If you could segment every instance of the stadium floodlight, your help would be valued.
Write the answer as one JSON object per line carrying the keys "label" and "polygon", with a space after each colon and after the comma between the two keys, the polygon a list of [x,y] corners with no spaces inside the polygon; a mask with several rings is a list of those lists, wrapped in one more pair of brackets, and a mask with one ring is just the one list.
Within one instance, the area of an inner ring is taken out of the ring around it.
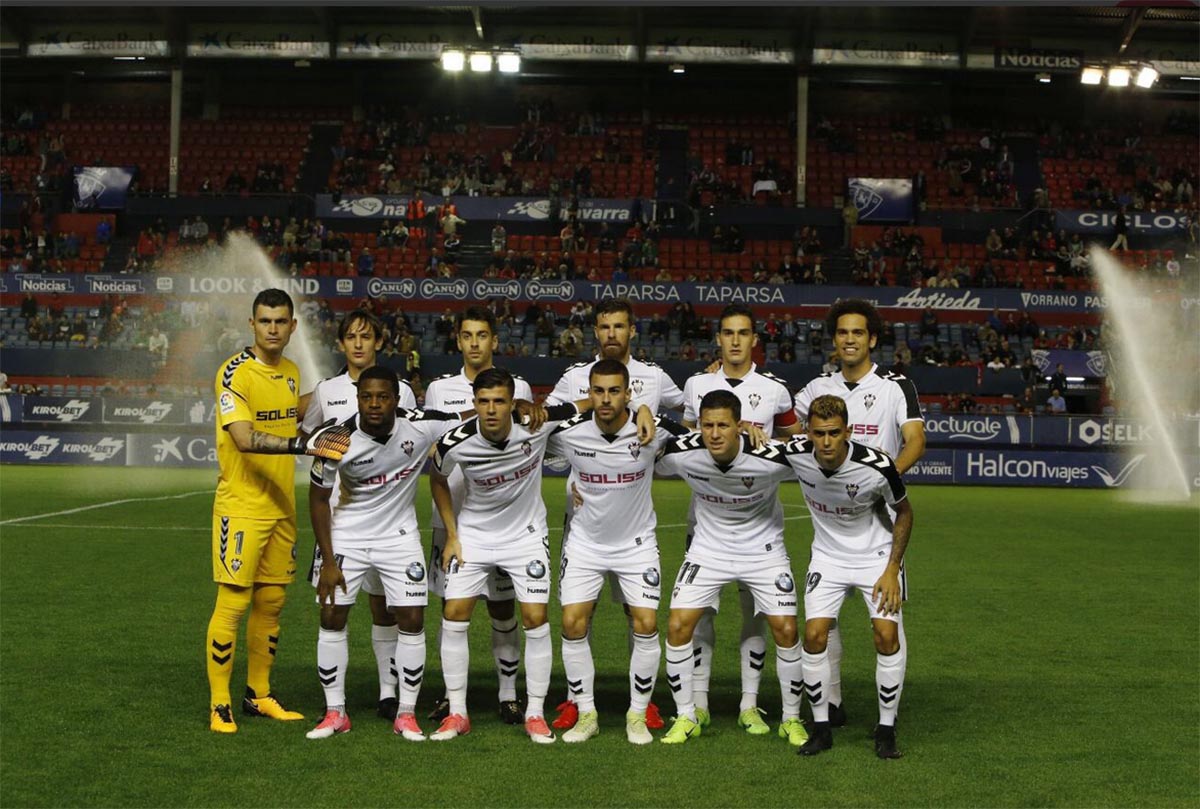
{"label": "stadium floodlight", "polygon": [[443,69],[448,72],[460,72],[464,69],[465,63],[465,54],[459,50],[448,50],[443,52],[441,59]]}
{"label": "stadium floodlight", "polygon": [[505,52],[497,54],[496,61],[497,67],[500,73],[516,74],[520,72],[521,58],[518,53],[513,53]]}
{"label": "stadium floodlight", "polygon": [[492,68],[493,59],[491,54],[486,52],[472,52],[469,57],[470,68],[472,72],[481,73],[491,72]]}
{"label": "stadium floodlight", "polygon": [[1043,83],[1047,84],[1051,83],[1052,78],[1050,73],[1046,72],[1036,74],[1036,79],[1039,83]]}
{"label": "stadium floodlight", "polygon": [[1132,74],[1130,68],[1123,66],[1114,66],[1109,68],[1107,75],[1107,82],[1110,87],[1127,87],[1130,83]]}
{"label": "stadium floodlight", "polygon": [[1082,69],[1080,80],[1082,84],[1089,85],[1099,85],[1102,81],[1104,76],[1104,72],[1102,68],[1095,66],[1087,66]]}
{"label": "stadium floodlight", "polygon": [[671,73],[679,75],[684,74],[686,70],[685,66],[681,63],[675,63],[670,66]]}
{"label": "stadium floodlight", "polygon": [[1151,66],[1145,65],[1140,68],[1135,80],[1136,85],[1140,88],[1149,89],[1156,83],[1159,77],[1158,71]]}

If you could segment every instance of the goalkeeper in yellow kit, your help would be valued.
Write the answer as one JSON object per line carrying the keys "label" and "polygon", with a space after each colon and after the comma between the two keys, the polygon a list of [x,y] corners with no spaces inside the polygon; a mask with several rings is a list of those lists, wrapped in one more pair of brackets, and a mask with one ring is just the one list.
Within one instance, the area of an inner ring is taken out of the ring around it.
{"label": "goalkeeper in yellow kit", "polygon": [[307,454],[339,460],[349,444],[350,431],[329,421],[306,438],[299,437],[297,415],[300,374],[296,365],[282,355],[296,327],[293,302],[285,291],[267,288],[254,298],[251,321],[255,344],[223,362],[216,377],[217,415],[217,452],[220,471],[213,511],[213,577],[217,584],[216,604],[208,628],[205,651],[210,692],[210,729],[229,734],[238,730],[231,709],[230,683],[238,628],[247,611],[248,673],[243,713],[283,720],[300,720],[303,715],[285,709],[271,693],[269,677],[279,638],[279,619],[285,600],[285,587],[295,576],[296,513],[293,454]]}

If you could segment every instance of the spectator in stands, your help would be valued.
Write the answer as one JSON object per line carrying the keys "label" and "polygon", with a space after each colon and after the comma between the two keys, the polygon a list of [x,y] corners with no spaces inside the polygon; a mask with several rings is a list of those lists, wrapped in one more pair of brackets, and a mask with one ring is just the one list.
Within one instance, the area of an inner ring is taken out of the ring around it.
{"label": "spectator in stands", "polygon": [[822,366],[822,373],[835,374],[839,372],[839,366],[836,354],[830,354],[826,362]]}
{"label": "spectator in stands", "polygon": [[31,318],[28,318],[26,324],[26,332],[28,340],[35,343],[47,338],[46,337],[46,328],[44,322],[40,316],[36,315]]}
{"label": "spectator in stands", "polygon": [[375,269],[375,257],[370,253],[370,248],[364,247],[358,258],[356,265],[356,271],[359,276],[373,276]]}
{"label": "spectator in stands", "polygon": [[561,248],[563,253],[570,253],[575,251],[575,230],[572,223],[569,220],[562,228],[559,235],[561,243]]}
{"label": "spectator in stands", "polygon": [[582,331],[579,325],[572,323],[560,335],[558,343],[562,356],[569,357],[575,357],[579,356],[583,343],[583,336]]}
{"label": "spectator in stands", "polygon": [[112,226],[107,218],[102,218],[98,223],[96,227],[96,240],[97,244],[107,244],[112,239]]}
{"label": "spectator in stands", "polygon": [[745,250],[745,240],[739,226],[735,225],[731,225],[729,229],[728,240],[728,251],[733,254],[742,254]]}
{"label": "spectator in stands", "polygon": [[123,333],[125,328],[120,315],[114,311],[109,316],[102,327],[100,335],[100,343],[107,345],[112,345]]}
{"label": "spectator in stands", "polygon": [[453,211],[447,211],[440,221],[443,236],[448,237],[457,234],[458,226],[467,224],[465,220],[461,218]]}
{"label": "spectator in stands", "polygon": [[1027,386],[1024,390],[1023,395],[1017,400],[1016,405],[1017,412],[1021,414],[1033,414],[1036,410],[1037,405],[1035,395],[1032,387]]}
{"label": "spectator in stands", "polygon": [[989,370],[996,372],[1003,370],[1007,367],[1005,363],[998,353],[993,355],[986,365]]}
{"label": "spectator in stands", "polygon": [[498,219],[491,232],[491,245],[492,253],[496,255],[504,253],[507,241],[507,235],[506,230]]}
{"label": "spectator in stands", "polygon": [[1113,220],[1115,238],[1109,250],[1116,250],[1119,246],[1122,251],[1129,251],[1129,246],[1127,238],[1128,222],[1126,215],[1126,206],[1121,206]]}
{"label": "spectator in stands", "polygon": [[27,292],[22,300],[20,307],[20,316],[27,320],[36,317],[39,307],[36,297],[31,292]]}
{"label": "spectator in stands", "polygon": [[71,326],[70,340],[73,342],[84,343],[88,340],[89,328],[87,320],[83,312],[77,312]]}
{"label": "spectator in stands", "polygon": [[932,307],[926,305],[920,318],[919,329],[919,336],[923,338],[930,336],[936,340],[939,334],[939,323],[938,318]]}
{"label": "spectator in stands", "polygon": [[848,248],[852,246],[852,239],[855,226],[858,224],[859,215],[857,207],[855,206],[853,198],[848,196],[843,206],[841,214],[843,225],[843,247]]}
{"label": "spectator in stands", "polygon": [[1047,409],[1051,414],[1058,415],[1066,414],[1067,410],[1067,404],[1061,393],[1060,388],[1052,388],[1051,394],[1048,398],[1046,402]]}
{"label": "spectator in stands", "polygon": [[152,329],[147,344],[147,349],[156,364],[161,367],[166,365],[169,348],[169,339],[161,324],[156,324]]}
{"label": "spectator in stands", "polygon": [[1051,389],[1055,389],[1061,391],[1068,389],[1068,381],[1062,362],[1056,365],[1055,373],[1051,375],[1048,381],[1048,385]]}

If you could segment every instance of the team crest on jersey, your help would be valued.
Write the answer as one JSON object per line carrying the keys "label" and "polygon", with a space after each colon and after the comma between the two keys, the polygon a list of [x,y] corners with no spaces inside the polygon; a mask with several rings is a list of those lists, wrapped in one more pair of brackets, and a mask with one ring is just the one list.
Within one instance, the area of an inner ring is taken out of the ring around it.
{"label": "team crest on jersey", "polygon": [[401,449],[410,457],[413,453],[414,447],[414,443],[410,440],[406,440],[401,445]]}
{"label": "team crest on jersey", "polygon": [[655,568],[651,567],[646,569],[643,573],[643,580],[648,586],[655,587],[660,584],[660,576],[659,571]]}
{"label": "team crest on jersey", "polygon": [[524,441],[522,444],[522,450],[526,456],[530,456],[532,452],[532,447],[529,441]]}
{"label": "team crest on jersey", "polygon": [[742,476],[741,481],[747,489],[752,488],[755,481],[755,477],[751,476]]}
{"label": "team crest on jersey", "polygon": [[421,582],[425,577],[425,568],[421,562],[413,562],[407,567],[406,574],[409,580],[413,582]]}
{"label": "team crest on jersey", "polygon": [[644,382],[640,379],[633,379],[630,383],[630,387],[636,397],[642,394],[644,387]]}
{"label": "team crest on jersey", "polygon": [[753,393],[748,396],[748,400],[751,408],[757,408],[761,401],[761,397],[758,393]]}
{"label": "team crest on jersey", "polygon": [[785,572],[780,574],[775,581],[775,585],[780,592],[789,593],[793,591],[794,587],[794,582],[791,575]]}
{"label": "team crest on jersey", "polygon": [[287,383],[290,390],[293,395],[296,395],[297,391],[296,383],[294,378],[288,377],[287,379]]}
{"label": "team crest on jersey", "polygon": [[863,400],[865,408],[869,411],[872,407],[876,400],[875,394],[866,394]]}
{"label": "team crest on jersey", "polygon": [[639,442],[634,441],[629,443],[627,447],[633,459],[636,460],[640,457],[641,447]]}
{"label": "team crest on jersey", "polygon": [[846,484],[845,488],[848,496],[852,499],[855,498],[860,488],[858,484],[852,484]]}
{"label": "team crest on jersey", "polygon": [[527,572],[530,577],[534,579],[541,579],[546,574],[546,568],[543,562],[535,559],[529,562],[527,566]]}

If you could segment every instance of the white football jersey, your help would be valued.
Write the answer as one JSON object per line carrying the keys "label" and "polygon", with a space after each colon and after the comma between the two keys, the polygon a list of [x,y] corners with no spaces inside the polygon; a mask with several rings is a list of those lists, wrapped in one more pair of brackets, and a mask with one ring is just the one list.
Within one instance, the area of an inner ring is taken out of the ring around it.
{"label": "white football jersey", "polygon": [[[630,381],[631,394],[629,406],[635,413],[641,405],[646,405],[653,413],[658,413],[661,408],[678,409],[684,405],[684,394],[666,372],[656,364],[644,362],[631,357],[627,365]],[[571,403],[589,397],[591,368],[600,357],[569,366],[546,399],[546,405]]]}
{"label": "white football jersey", "polygon": [[811,514],[814,527],[813,553],[828,557],[847,567],[863,567],[876,565],[890,555],[892,544],[892,525],[890,519],[879,506],[884,503],[891,508],[907,497],[905,486],[892,458],[877,449],[852,441],[846,459],[837,470],[830,472],[820,467],[813,452],[813,445],[806,437],[798,437],[787,444],[786,456],[798,477]]}
{"label": "white football jersey", "polygon": [[[348,450],[338,462],[318,458],[312,463],[311,480],[315,485],[328,489],[337,488],[337,502],[332,507],[332,537],[336,546],[357,547],[405,543],[420,540],[415,507],[415,500],[420,473],[431,448],[444,433],[459,421],[457,416],[402,409],[397,414],[393,432],[387,438],[377,438],[357,429],[352,434]],[[358,416],[348,421],[356,427]]]}
{"label": "white football jersey", "polygon": [[657,473],[677,475],[688,483],[692,490],[696,524],[689,552],[702,552],[706,555],[729,559],[766,558],[785,556],[783,510],[777,494],[782,482],[794,479],[795,474],[785,455],[785,444],[771,441],[755,450],[747,437],[742,435],[742,445],[737,456],[728,464],[718,464],[704,445],[700,433],[693,432],[668,442],[662,447],[656,467]]}
{"label": "white football jersey", "polygon": [[792,395],[783,380],[767,372],[760,372],[753,363],[749,372],[742,379],[727,377],[723,367],[714,373],[700,372],[690,377],[684,385],[684,422],[698,424],[700,403],[704,396],[712,390],[729,390],[736,394],[741,403],[741,418],[756,425],[772,435],[775,427],[794,423]]}
{"label": "white football jersey", "polygon": [[480,432],[478,418],[473,418],[444,434],[435,447],[434,464],[439,473],[447,476],[456,468],[461,467],[465,483],[465,496],[457,514],[458,534],[461,540],[479,547],[497,548],[519,539],[547,537],[546,512],[541,495],[542,465],[545,449],[556,422],[565,420],[577,413],[572,405],[551,409],[549,422],[536,433],[514,422],[507,438],[498,444],[487,441]]}
{"label": "white football jersey", "polygon": [[[474,408],[472,382],[468,379],[463,368],[458,374],[449,374],[438,377],[431,381],[425,390],[425,407],[432,410],[454,413],[460,413]],[[455,513],[460,509],[464,494],[463,472],[457,468],[447,477]],[[530,386],[524,378],[513,374],[515,391],[514,398],[533,401],[533,394]],[[444,523],[437,508],[432,506],[431,524],[436,529],[444,528]]]}
{"label": "white football jersey", "polygon": [[884,451],[895,460],[903,445],[901,426],[912,421],[923,421],[916,389],[912,381],[904,376],[873,365],[871,371],[856,383],[848,383],[841,372],[824,373],[809,382],[795,397],[795,412],[802,422],[806,423],[811,402],[820,395],[836,395],[846,402],[853,440]]}
{"label": "white football jersey", "polygon": [[655,541],[656,516],[651,491],[656,454],[660,446],[675,437],[690,433],[683,426],[667,418],[659,418],[656,435],[651,445],[643,446],[639,441],[634,413],[628,410],[628,421],[614,434],[603,434],[590,411],[561,423],[551,434],[547,452],[566,458],[571,465],[576,486],[583,500],[583,506],[574,512],[568,534],[570,545],[580,542],[609,551],[625,550]]}

